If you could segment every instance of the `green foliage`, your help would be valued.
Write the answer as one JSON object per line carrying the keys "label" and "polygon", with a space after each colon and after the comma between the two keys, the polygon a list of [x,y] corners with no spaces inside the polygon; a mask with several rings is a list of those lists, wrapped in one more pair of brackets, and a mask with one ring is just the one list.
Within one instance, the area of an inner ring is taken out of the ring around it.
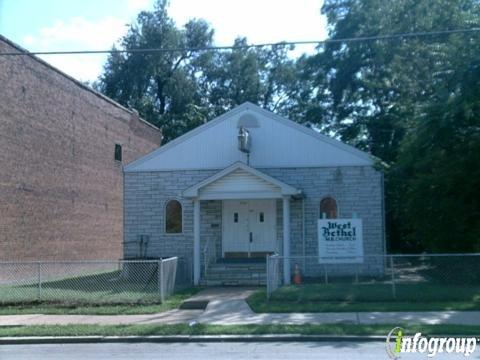
{"label": "green foliage", "polygon": [[178,291],[167,299],[164,303],[157,302],[145,303],[134,301],[130,303],[101,303],[94,301],[89,301],[84,299],[78,300],[58,301],[42,301],[18,302],[12,301],[8,304],[3,303],[0,309],[0,315],[40,314],[79,315],[122,315],[151,314],[163,312],[178,308],[185,300],[196,294],[200,290],[197,288],[189,288]]}
{"label": "green foliage", "polygon": [[[294,61],[288,58],[288,47],[280,45],[269,49],[254,49],[240,48],[224,52],[202,51],[192,51],[188,49],[207,48],[213,45],[213,30],[205,21],[196,19],[190,21],[180,29],[167,14],[167,1],[158,0],[153,11],[140,13],[136,21],[121,41],[122,48],[132,50],[144,48],[179,49],[186,49],[175,52],[130,53],[112,54],[105,65],[104,72],[96,85],[100,91],[124,105],[138,110],[143,118],[162,128],[165,143],[181,135],[189,130],[246,101],[250,101],[285,114],[281,109],[288,108],[296,88],[292,85],[296,82]],[[247,44],[247,39],[239,38],[233,44],[239,46]]]}
{"label": "green foliage", "polygon": [[[205,119],[205,115],[202,110],[196,77],[200,77],[211,56],[208,52],[202,53],[185,50],[176,52],[134,53],[115,53],[110,56],[105,67],[104,73],[99,81],[98,87],[104,93],[128,107],[135,108],[149,121],[162,128],[165,139],[169,140],[181,134],[202,123]],[[159,1],[152,12],[142,12],[138,15],[137,22],[131,25],[129,32],[122,38],[121,47],[130,50],[149,48],[171,49],[175,48],[184,49],[212,46],[213,31],[204,20],[191,20],[182,29],[178,28],[167,13],[167,2]]]}
{"label": "green foliage", "polygon": [[388,283],[372,283],[354,284],[350,283],[306,284],[299,286],[284,286],[273,292],[268,300],[264,289],[259,290],[250,296],[247,301],[254,312],[261,313],[290,313],[313,312],[340,312],[401,311],[448,311],[452,310],[463,311],[480,310],[480,288],[477,284],[468,286],[443,283],[423,283],[396,283],[396,298],[393,297],[392,285]]}
{"label": "green foliage", "polygon": [[480,189],[479,184],[480,172],[480,54],[477,49],[463,49],[469,54],[467,61],[458,66],[453,78],[445,86],[425,107],[425,111],[415,132],[410,135],[403,145],[397,169],[406,175],[405,188],[405,203],[407,211],[405,215],[412,228],[410,236],[422,242],[425,247],[432,251],[467,252],[480,252]]}
{"label": "green foliage", "polygon": [[[368,151],[389,164],[386,174],[386,196],[389,248],[395,251],[478,251],[480,235],[478,179],[479,122],[478,63],[478,33],[469,33],[402,39],[329,44],[319,48],[319,53],[311,58],[308,64],[314,77],[317,96],[313,101],[326,108],[324,122],[344,140]],[[479,27],[480,21],[480,3],[475,0],[438,0],[426,2],[411,0],[388,2],[377,0],[326,0],[322,10],[329,20],[330,39]]]}
{"label": "green foliage", "polygon": [[193,326],[186,324],[180,324],[168,325],[164,324],[120,325],[51,325],[17,326],[6,326],[0,328],[0,337],[53,336],[157,336],[187,335],[191,336],[202,335],[255,335],[278,334],[311,335],[353,335],[368,336],[377,335],[383,337],[396,326],[402,325],[411,333],[421,332],[426,335],[478,335],[480,326],[440,324],[441,325],[418,325],[410,323],[406,324],[373,324],[369,325],[361,324],[319,324],[287,325],[281,324],[259,325],[254,324],[246,325],[219,325],[197,324]]}

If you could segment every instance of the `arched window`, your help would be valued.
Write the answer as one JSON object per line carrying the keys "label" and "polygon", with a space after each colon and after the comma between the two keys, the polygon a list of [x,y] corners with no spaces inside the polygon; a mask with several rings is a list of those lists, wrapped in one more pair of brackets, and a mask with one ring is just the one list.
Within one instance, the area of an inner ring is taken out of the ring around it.
{"label": "arched window", "polygon": [[165,232],[173,234],[176,233],[182,233],[182,206],[180,202],[176,200],[171,200],[167,202],[165,209]]}
{"label": "arched window", "polygon": [[326,216],[327,219],[333,219],[337,218],[337,204],[334,198],[330,197],[326,197],[321,200],[320,205],[320,218],[324,218]]}

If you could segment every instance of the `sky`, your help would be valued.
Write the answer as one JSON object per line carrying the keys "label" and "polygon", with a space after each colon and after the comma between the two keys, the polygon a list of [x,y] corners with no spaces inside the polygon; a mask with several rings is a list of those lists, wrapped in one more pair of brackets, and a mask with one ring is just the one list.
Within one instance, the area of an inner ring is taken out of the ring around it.
{"label": "sky", "polygon": [[[31,51],[107,50],[123,36],[140,11],[153,9],[154,0],[0,0],[0,34]],[[324,0],[170,0],[169,13],[179,27],[183,26],[190,18],[204,18],[215,30],[215,45],[231,45],[237,36],[246,36],[249,43],[258,43],[288,41],[321,40],[327,38],[326,19],[319,11]],[[93,81],[100,75],[107,55],[43,55],[43,59],[80,81]],[[297,56],[304,52],[313,52],[314,46],[299,46],[291,55]]]}

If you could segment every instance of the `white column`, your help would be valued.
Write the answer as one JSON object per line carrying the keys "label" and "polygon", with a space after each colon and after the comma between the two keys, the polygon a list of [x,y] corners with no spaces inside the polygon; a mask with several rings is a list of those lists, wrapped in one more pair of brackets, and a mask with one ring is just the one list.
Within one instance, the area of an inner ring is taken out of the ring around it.
{"label": "white column", "polygon": [[290,258],[289,260],[290,252],[290,196],[284,196],[283,199],[283,251],[284,261],[283,265],[284,269],[284,283],[288,285],[290,282],[291,275],[290,274]]}
{"label": "white column", "polygon": [[193,267],[194,285],[199,285],[200,277],[200,251],[201,253],[200,246],[200,202],[197,198],[194,201],[194,212],[193,221],[194,231],[193,262]]}

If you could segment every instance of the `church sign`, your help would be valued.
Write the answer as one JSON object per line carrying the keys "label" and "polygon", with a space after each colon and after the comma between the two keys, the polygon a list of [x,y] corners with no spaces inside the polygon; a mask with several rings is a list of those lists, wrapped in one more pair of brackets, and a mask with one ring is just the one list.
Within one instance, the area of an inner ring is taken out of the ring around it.
{"label": "church sign", "polygon": [[363,263],[363,241],[362,220],[357,218],[351,219],[318,219],[318,225],[319,263],[327,264],[344,263]]}

